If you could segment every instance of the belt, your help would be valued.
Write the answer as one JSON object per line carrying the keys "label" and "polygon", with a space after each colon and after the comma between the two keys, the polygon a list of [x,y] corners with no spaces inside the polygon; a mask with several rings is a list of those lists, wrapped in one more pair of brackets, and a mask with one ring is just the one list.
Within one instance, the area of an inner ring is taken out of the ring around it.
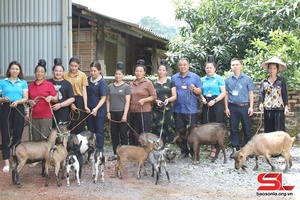
{"label": "belt", "polygon": [[250,105],[249,104],[249,102],[245,102],[247,103],[237,104],[233,103],[229,103],[229,105],[236,107],[241,107]]}

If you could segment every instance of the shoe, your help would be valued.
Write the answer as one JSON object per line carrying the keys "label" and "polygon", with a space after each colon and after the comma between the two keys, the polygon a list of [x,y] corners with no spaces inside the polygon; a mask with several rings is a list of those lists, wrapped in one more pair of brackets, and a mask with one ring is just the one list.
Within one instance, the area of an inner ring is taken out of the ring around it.
{"label": "shoe", "polygon": [[188,154],[184,153],[181,153],[180,156],[181,159],[188,157]]}
{"label": "shoe", "polygon": [[8,173],[10,169],[10,166],[4,166],[3,168],[3,172],[6,173]]}
{"label": "shoe", "polygon": [[[233,159],[234,159],[234,148],[233,151],[230,155],[230,158]],[[239,148],[235,148],[236,150],[236,152],[240,150]]]}
{"label": "shoe", "polygon": [[113,155],[114,156],[109,157],[108,160],[109,161],[113,161],[117,160],[117,157]]}

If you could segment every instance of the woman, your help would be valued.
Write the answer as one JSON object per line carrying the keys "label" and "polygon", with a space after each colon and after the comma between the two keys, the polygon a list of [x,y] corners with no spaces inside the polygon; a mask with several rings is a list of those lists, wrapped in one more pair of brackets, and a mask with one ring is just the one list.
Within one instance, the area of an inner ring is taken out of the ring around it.
{"label": "woman", "polygon": [[9,65],[6,74],[6,78],[0,80],[0,103],[2,104],[1,109],[1,113],[0,120],[1,118],[2,154],[4,162],[3,172],[5,173],[9,172],[10,168],[9,160],[10,156],[10,147],[21,141],[23,131],[24,127],[24,119],[25,111],[23,103],[25,103],[28,99],[28,87],[27,83],[24,79],[21,64],[16,61],[12,61]]}
{"label": "woman", "polygon": [[136,145],[138,144],[135,138],[133,131],[138,134],[145,132],[150,132],[150,127],[151,113],[152,109],[151,102],[156,101],[157,95],[153,85],[151,81],[144,77],[146,73],[147,69],[145,65],[145,60],[139,59],[134,69],[136,79],[130,83],[131,90],[130,113],[130,126],[134,129],[129,131],[129,141],[130,145]]}
{"label": "woman", "polygon": [[128,145],[127,126],[126,121],[127,123],[127,117],[129,109],[131,90],[129,85],[123,81],[124,75],[124,65],[122,62],[118,62],[116,66],[115,77],[115,82],[108,85],[108,92],[106,104],[107,106],[107,116],[110,121],[111,119],[110,125],[111,137],[113,148],[114,155],[107,160],[112,161],[117,159],[117,154],[116,150],[118,145]]}
{"label": "woman", "polygon": [[54,64],[53,69],[52,67],[54,77],[52,79],[48,80],[53,83],[58,99],[58,102],[52,105],[52,107],[54,115],[56,122],[53,120],[52,127],[55,128],[59,122],[69,122],[70,120],[69,114],[70,112],[70,106],[75,100],[73,90],[71,84],[67,81],[63,79],[64,67],[62,66],[62,62],[60,58],[56,58],[55,60],[54,58]]}
{"label": "woman", "polygon": [[87,104],[88,108],[87,112],[91,115],[87,118],[87,122],[88,130],[96,134],[96,145],[98,148],[103,149],[104,145],[104,124],[106,113],[106,102],[107,88],[107,84],[102,75],[101,74],[101,66],[99,62],[95,61],[90,64],[90,75],[88,78],[87,97]]}
{"label": "woman", "polygon": [[285,131],[285,115],[289,115],[288,102],[288,94],[286,84],[283,78],[279,77],[277,74],[278,72],[286,69],[286,65],[277,57],[274,57],[269,60],[265,61],[261,66],[269,71],[269,76],[262,81],[260,85],[260,97],[259,95],[260,106],[259,107],[261,111],[264,111],[264,129],[265,133],[276,131]]}
{"label": "woman", "polygon": [[28,85],[29,91],[29,99],[31,100],[29,103],[31,108],[32,128],[31,127],[32,133],[32,141],[38,141],[47,138],[49,135],[49,127],[52,126],[52,116],[53,118],[51,107],[51,102],[57,102],[57,97],[56,92],[52,83],[46,80],[45,81],[46,69],[46,60],[40,59],[35,69],[36,80]]}
{"label": "woman", "polygon": [[166,60],[161,60],[160,64],[157,71],[158,78],[153,81],[154,87],[156,91],[157,95],[156,104],[153,105],[153,118],[152,133],[153,133],[159,136],[162,131],[162,137],[164,142],[171,143],[174,138],[174,131],[173,126],[170,126],[170,124],[174,124],[173,109],[173,102],[177,99],[176,88],[172,80],[167,78],[168,69]]}
{"label": "woman", "polygon": [[89,110],[87,106],[87,95],[86,88],[88,85],[87,77],[85,73],[80,71],[79,68],[80,62],[79,58],[75,57],[72,57],[69,61],[69,72],[65,72],[64,75],[64,79],[70,82],[72,86],[75,97],[75,101],[71,104],[72,116],[71,123],[69,127],[69,130],[70,128],[72,134],[77,134],[82,132],[85,131],[85,123],[84,119],[85,117],[85,113]]}
{"label": "woman", "polygon": [[[201,94],[201,98],[203,103],[202,110],[202,115],[201,124],[203,124],[213,122],[224,123],[224,102],[223,100],[226,94],[225,83],[224,79],[220,76],[216,74],[216,65],[214,61],[213,60],[209,60],[205,63],[204,67],[205,67],[206,74],[207,75],[202,78],[201,78],[203,89],[203,93]],[[211,152],[209,156],[212,159],[215,155],[216,149],[212,146]]]}

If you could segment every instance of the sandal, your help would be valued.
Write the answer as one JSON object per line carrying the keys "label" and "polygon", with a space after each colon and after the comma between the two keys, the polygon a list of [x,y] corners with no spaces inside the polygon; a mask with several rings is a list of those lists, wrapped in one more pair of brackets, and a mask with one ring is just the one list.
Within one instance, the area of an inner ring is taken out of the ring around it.
{"label": "sandal", "polygon": [[4,166],[3,168],[3,172],[6,173],[8,173],[10,169],[10,166]]}
{"label": "sandal", "polygon": [[113,161],[117,160],[117,157],[113,155],[114,156],[109,157],[108,160],[109,161]]}

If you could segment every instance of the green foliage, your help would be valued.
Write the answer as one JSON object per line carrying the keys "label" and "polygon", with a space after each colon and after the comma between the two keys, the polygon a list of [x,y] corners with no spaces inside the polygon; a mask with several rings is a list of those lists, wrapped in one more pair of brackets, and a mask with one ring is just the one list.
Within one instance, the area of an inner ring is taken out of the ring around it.
{"label": "green foliage", "polygon": [[[171,66],[176,69],[176,64],[178,59],[183,56],[187,57],[192,61],[193,70],[200,75],[204,74],[203,66],[208,54],[213,54],[218,66],[218,73],[221,74],[225,71],[229,70],[230,66],[230,60],[234,57],[238,57],[244,60],[246,53],[254,48],[251,42],[258,38],[262,42],[270,43],[269,31],[280,29],[286,31],[296,32],[299,28],[299,20],[298,7],[300,0],[287,1],[283,0],[272,1],[268,0],[257,1],[249,0],[201,0],[198,4],[194,4],[192,0],[173,0],[177,7],[176,12],[176,19],[186,21],[188,26],[180,28],[180,37],[171,40],[169,46],[169,50],[167,54],[169,60],[175,65]],[[261,74],[253,74],[259,77]]]}
{"label": "green foliage", "polygon": [[173,26],[171,26],[169,27],[162,24],[160,22],[157,18],[149,17],[151,16],[145,16],[147,17],[143,17],[138,23],[139,25],[152,29],[153,32],[157,34],[162,35],[169,39],[172,39],[178,36],[179,36],[179,30]]}
{"label": "green foliage", "polygon": [[278,57],[287,64],[288,70],[279,73],[280,76],[284,77],[289,87],[294,90],[300,90],[300,63],[299,59],[300,51],[300,39],[299,32],[295,33],[290,31],[282,31],[279,29],[275,31],[270,31],[269,36],[269,40],[266,42],[262,41],[259,39],[254,39],[251,43],[253,49],[246,50],[246,57],[244,60],[244,69],[245,73],[250,74],[255,81],[260,81],[268,75],[267,71],[261,67],[261,64],[268,59],[274,56]]}

